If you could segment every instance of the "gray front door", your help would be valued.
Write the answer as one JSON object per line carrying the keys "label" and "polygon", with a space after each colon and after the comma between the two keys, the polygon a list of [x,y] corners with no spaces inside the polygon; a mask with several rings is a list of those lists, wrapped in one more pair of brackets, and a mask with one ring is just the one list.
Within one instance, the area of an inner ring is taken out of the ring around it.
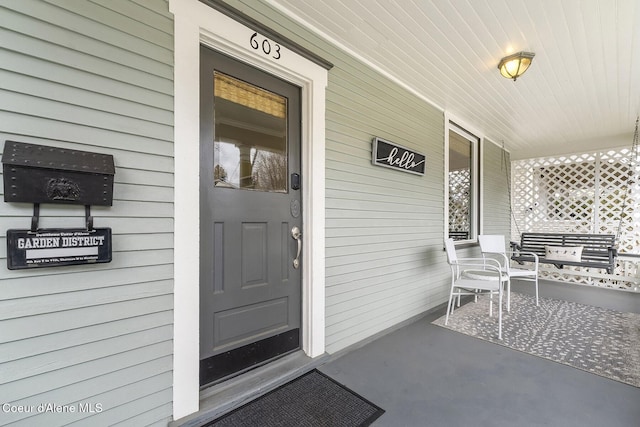
{"label": "gray front door", "polygon": [[227,378],[300,348],[301,298],[301,264],[297,261],[299,241],[293,237],[292,230],[302,228],[300,176],[300,88],[201,45],[200,112],[201,133],[200,154],[200,254],[200,384],[205,385]]}

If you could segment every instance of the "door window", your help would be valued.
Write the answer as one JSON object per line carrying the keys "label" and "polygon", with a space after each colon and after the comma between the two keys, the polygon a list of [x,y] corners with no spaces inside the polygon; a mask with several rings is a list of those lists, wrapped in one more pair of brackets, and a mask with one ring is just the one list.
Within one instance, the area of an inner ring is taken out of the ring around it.
{"label": "door window", "polygon": [[282,96],[216,71],[214,75],[214,124],[215,122],[213,179],[215,187],[253,190],[269,192],[287,192],[288,184],[287,121],[287,99]]}

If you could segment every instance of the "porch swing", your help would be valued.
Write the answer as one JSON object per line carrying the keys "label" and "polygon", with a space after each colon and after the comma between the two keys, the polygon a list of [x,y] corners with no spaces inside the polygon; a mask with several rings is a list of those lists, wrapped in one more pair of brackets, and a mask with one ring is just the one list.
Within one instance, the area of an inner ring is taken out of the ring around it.
{"label": "porch swing", "polygon": [[[520,242],[510,242],[513,253],[512,258],[520,264],[527,262],[534,262],[534,257],[529,253],[535,253],[538,257],[538,263],[551,264],[561,269],[565,266],[592,267],[606,270],[608,274],[613,274],[618,253],[618,247],[629,196],[630,187],[634,176],[639,153],[638,148],[638,126],[640,115],[636,120],[632,146],[629,155],[629,174],[618,221],[617,234],[580,234],[558,233],[520,233],[521,237]],[[510,204],[511,203],[510,184],[508,179]],[[519,231],[515,217],[513,217],[514,223]],[[514,210],[511,206],[512,216]]]}

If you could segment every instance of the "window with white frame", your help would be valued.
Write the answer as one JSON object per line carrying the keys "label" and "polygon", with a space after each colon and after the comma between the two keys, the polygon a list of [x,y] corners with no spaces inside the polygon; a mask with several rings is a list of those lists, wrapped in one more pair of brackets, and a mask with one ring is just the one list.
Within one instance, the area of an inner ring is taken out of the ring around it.
{"label": "window with white frame", "polygon": [[448,195],[448,237],[452,238],[457,241],[473,241],[477,239],[479,224],[479,153],[479,138],[452,122],[448,122],[448,171],[447,175]]}

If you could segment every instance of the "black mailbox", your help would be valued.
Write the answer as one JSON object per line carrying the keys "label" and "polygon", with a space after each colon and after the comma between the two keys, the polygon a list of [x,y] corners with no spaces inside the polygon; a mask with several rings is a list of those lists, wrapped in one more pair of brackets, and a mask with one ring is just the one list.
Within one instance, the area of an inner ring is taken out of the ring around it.
{"label": "black mailbox", "polygon": [[104,154],[10,141],[6,141],[2,157],[4,180],[4,202],[51,203],[60,203],[86,205],[100,205],[111,206],[113,201],[113,185],[115,170],[113,156]]}

